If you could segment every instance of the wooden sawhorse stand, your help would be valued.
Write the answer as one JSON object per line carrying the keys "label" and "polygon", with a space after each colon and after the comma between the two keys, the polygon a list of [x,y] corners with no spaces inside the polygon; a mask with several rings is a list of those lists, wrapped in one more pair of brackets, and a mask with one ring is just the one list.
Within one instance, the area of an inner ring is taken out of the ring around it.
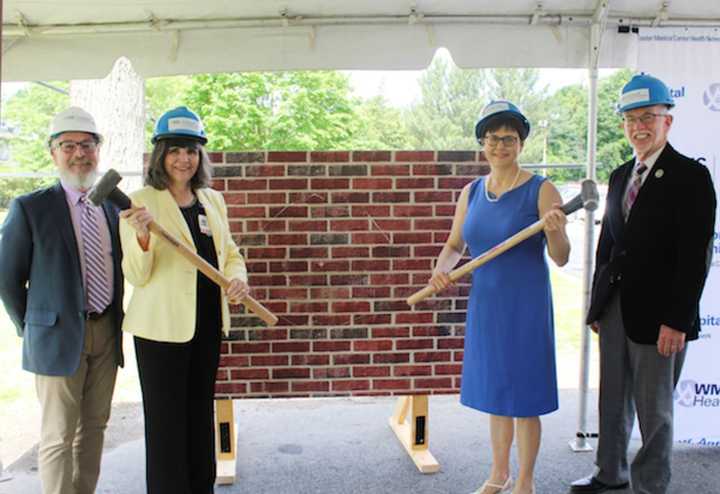
{"label": "wooden sawhorse stand", "polygon": [[215,400],[215,436],[216,450],[216,484],[221,485],[233,484],[236,477],[236,469],[237,457],[236,452],[237,436],[234,418],[233,404],[233,400],[229,399],[223,399],[219,400]]}
{"label": "wooden sawhorse stand", "polygon": [[[428,449],[428,395],[410,395],[399,397],[393,414],[388,423],[418,468],[420,472],[427,474],[439,471],[440,465]],[[233,400],[227,399],[215,400],[215,422],[217,469],[216,483],[221,486],[235,483],[237,457],[236,453],[237,435],[234,418]]]}
{"label": "wooden sawhorse stand", "polygon": [[440,465],[428,449],[428,395],[409,395],[399,397],[393,414],[388,421],[399,440],[415,463],[420,472],[427,474],[439,471]]}

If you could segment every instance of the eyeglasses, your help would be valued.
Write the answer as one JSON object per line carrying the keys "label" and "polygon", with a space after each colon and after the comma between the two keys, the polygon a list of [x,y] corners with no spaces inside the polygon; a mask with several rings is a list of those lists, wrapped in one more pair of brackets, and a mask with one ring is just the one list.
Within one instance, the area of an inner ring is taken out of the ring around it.
{"label": "eyeglasses", "polygon": [[56,144],[54,148],[60,149],[63,153],[68,154],[74,154],[79,147],[86,153],[91,153],[96,151],[97,147],[97,143],[93,140],[87,140],[82,142],[70,141],[62,141]]}
{"label": "eyeglasses", "polygon": [[482,146],[495,148],[501,141],[504,147],[511,147],[515,145],[518,141],[518,137],[509,135],[501,137],[491,134],[486,137],[482,138],[481,137],[478,141]]}
{"label": "eyeglasses", "polygon": [[644,126],[653,123],[655,118],[668,116],[668,113],[652,113],[648,112],[643,114],[639,117],[635,117],[626,115],[622,116],[624,121],[627,125],[632,126],[636,125],[641,122]]}
{"label": "eyeglasses", "polygon": [[174,155],[179,154],[181,150],[185,150],[187,154],[191,156],[195,156],[199,154],[199,150],[197,146],[193,145],[189,145],[187,146],[170,146],[167,151],[167,155]]}

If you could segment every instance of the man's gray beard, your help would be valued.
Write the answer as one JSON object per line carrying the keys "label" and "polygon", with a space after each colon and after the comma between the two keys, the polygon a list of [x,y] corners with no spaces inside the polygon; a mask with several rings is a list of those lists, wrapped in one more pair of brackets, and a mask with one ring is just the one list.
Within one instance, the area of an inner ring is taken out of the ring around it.
{"label": "man's gray beard", "polygon": [[83,176],[71,173],[66,170],[60,170],[59,173],[61,179],[64,183],[73,188],[79,190],[88,190],[93,186],[99,174],[97,170],[93,170]]}

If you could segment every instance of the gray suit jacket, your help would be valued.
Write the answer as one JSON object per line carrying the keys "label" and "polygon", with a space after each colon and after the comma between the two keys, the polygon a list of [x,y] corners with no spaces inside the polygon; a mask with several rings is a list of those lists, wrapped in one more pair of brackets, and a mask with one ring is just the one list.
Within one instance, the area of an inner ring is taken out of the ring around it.
{"label": "gray suit jacket", "polygon": [[[21,196],[12,201],[9,212],[0,232],[0,297],[23,342],[23,369],[38,374],[60,376],[72,375],[79,367],[85,332],[85,301],[78,247],[64,191],[58,182],[56,185]],[[117,330],[116,347],[117,363],[123,364],[121,337],[123,286],[121,267],[121,251],[118,234],[118,210],[107,201],[103,207],[110,230],[113,255],[114,293],[110,310]]]}

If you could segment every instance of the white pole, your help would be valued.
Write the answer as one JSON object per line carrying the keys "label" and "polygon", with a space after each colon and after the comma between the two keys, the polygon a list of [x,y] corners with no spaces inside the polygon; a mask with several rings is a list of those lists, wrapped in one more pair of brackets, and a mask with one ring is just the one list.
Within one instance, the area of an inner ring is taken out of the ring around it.
{"label": "white pole", "polygon": [[[592,285],[594,238],[594,215],[592,211],[585,210],[583,289],[581,332],[581,354],[579,378],[579,397],[578,424],[576,437],[570,441],[570,446],[573,451],[580,452],[592,451],[592,447],[588,444],[587,413],[589,395],[590,335],[590,329],[585,323],[585,318],[588,311]],[[597,90],[599,66],[600,47],[606,24],[608,8],[608,1],[600,0],[597,5],[595,18],[591,30],[588,76],[589,80],[588,95],[587,171],[586,178],[595,180],[596,176],[597,120]]]}
{"label": "white pole", "polygon": [[13,477],[8,475],[4,473],[2,460],[0,458],[0,483],[7,481],[12,480]]}
{"label": "white pole", "polygon": [[[589,374],[591,342],[589,328],[584,322],[589,306],[592,280],[594,247],[594,212],[585,210],[585,214],[583,286],[583,294],[581,318],[581,345],[579,383],[579,400],[577,436],[570,444],[572,449],[577,452],[584,451],[592,451],[592,447],[587,443],[587,412],[589,396]],[[592,67],[589,71],[589,103],[588,126],[588,160],[586,177],[594,180],[596,173],[596,142],[597,120],[597,91],[598,69]]]}

